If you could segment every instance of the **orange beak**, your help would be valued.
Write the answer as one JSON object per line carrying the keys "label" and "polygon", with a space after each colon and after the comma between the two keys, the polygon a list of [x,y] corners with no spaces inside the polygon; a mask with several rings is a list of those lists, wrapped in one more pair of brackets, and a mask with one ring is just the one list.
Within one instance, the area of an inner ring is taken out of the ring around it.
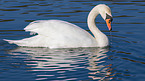
{"label": "orange beak", "polygon": [[106,19],[106,23],[108,27],[109,31],[113,30],[112,29],[111,27],[111,23],[110,19]]}

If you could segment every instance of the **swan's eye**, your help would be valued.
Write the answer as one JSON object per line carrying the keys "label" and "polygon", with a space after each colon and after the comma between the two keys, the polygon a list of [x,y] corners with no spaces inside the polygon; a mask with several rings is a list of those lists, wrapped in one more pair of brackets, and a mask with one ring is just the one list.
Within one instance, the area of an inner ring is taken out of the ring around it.
{"label": "swan's eye", "polygon": [[109,20],[109,23],[111,23],[111,20]]}
{"label": "swan's eye", "polygon": [[112,16],[110,19],[111,23],[113,20]]}
{"label": "swan's eye", "polygon": [[113,18],[109,15],[106,13],[106,19],[110,19],[109,23],[113,21]]}

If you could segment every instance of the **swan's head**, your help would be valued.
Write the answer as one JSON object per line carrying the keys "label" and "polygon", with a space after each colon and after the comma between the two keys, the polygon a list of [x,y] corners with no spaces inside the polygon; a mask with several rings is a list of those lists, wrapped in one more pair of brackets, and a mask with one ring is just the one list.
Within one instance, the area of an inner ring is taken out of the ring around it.
{"label": "swan's head", "polygon": [[96,6],[100,14],[104,20],[105,20],[109,30],[112,30],[111,25],[111,23],[113,19],[111,14],[111,10],[107,5],[103,4],[100,4]]}

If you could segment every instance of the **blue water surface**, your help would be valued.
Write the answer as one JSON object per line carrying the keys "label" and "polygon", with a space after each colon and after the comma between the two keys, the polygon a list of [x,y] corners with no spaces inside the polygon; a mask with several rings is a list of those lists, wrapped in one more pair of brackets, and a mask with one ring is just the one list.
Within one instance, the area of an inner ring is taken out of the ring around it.
{"label": "blue water surface", "polygon": [[[0,0],[0,81],[145,81],[145,44],[144,40],[145,40],[144,34],[145,30],[145,0]],[[97,18],[96,23],[100,30],[104,32],[108,37],[110,41],[110,46],[105,48],[76,48],[60,49],[38,48],[19,47],[13,44],[9,44],[2,39],[20,39],[25,38],[30,36],[29,32],[26,32],[22,29],[31,22],[35,20],[39,20],[58,19],[67,21],[75,24],[86,30],[89,30],[87,26],[87,16],[89,12],[94,6],[98,4],[102,4],[102,3],[107,5],[111,8],[113,17],[113,21],[112,25],[113,31],[110,33],[107,28],[105,22],[99,15]]]}

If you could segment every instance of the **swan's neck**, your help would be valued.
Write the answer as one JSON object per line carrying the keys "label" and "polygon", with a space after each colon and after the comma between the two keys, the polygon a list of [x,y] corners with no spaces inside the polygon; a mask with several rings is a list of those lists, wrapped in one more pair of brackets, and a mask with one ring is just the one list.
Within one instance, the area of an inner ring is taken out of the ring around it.
{"label": "swan's neck", "polygon": [[88,26],[90,30],[93,34],[97,42],[98,46],[103,47],[103,46],[107,46],[108,44],[108,40],[107,36],[98,29],[95,23],[95,19],[99,13],[98,9],[96,8],[98,7],[94,7],[89,14],[88,17],[87,21],[88,25]]}

